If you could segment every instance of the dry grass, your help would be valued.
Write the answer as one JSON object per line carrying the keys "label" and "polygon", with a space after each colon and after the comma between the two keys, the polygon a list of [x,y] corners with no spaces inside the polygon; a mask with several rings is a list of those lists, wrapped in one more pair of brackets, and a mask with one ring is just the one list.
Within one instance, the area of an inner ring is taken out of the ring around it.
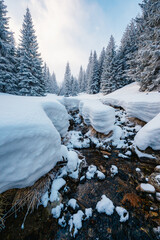
{"label": "dry grass", "polygon": [[139,207],[141,202],[141,198],[137,195],[134,193],[129,193],[125,194],[121,202],[123,203],[121,204],[126,204],[124,203],[129,202],[131,206],[135,208],[135,207]]}

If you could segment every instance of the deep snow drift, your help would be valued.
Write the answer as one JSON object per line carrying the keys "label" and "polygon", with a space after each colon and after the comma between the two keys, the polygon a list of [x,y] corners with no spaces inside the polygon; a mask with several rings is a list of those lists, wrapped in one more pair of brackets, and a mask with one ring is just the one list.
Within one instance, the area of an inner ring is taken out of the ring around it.
{"label": "deep snow drift", "polygon": [[0,164],[1,168],[0,181],[0,193],[8,189],[17,187],[19,188],[32,185],[36,180],[52,169],[61,158],[61,139],[60,134],[64,136],[68,128],[68,114],[64,106],[55,100],[54,96],[52,101],[49,99],[41,97],[40,98],[34,97],[24,97],[2,94],[0,96]]}
{"label": "deep snow drift", "polygon": [[102,133],[107,134],[112,130],[113,130],[115,121],[115,111],[113,107],[107,106],[103,104],[98,100],[83,100],[85,101],[80,101],[79,108],[80,114],[83,118],[86,125],[90,125],[98,132]]}
{"label": "deep snow drift", "polygon": [[105,96],[101,99],[103,103],[108,104],[110,104],[114,106],[119,106],[123,107],[126,111],[129,117],[134,117],[146,122],[147,122],[154,118],[160,111],[160,93],[156,92],[139,92],[139,87],[138,83],[132,83],[112,93]]}
{"label": "deep snow drift", "polygon": [[150,121],[142,128],[140,130],[136,135],[134,141],[134,145],[138,147],[140,150],[144,150],[148,147],[150,147],[154,150],[160,150],[160,113]]}

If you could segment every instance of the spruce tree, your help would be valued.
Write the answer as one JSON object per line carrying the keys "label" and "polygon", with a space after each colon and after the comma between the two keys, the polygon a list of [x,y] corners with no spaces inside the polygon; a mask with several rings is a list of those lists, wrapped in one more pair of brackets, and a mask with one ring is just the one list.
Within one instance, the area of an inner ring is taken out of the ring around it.
{"label": "spruce tree", "polygon": [[105,49],[104,46],[102,50],[98,61],[99,65],[99,77],[101,83],[101,79],[103,70],[105,55]]}
{"label": "spruce tree", "polygon": [[83,76],[83,69],[81,65],[78,78],[79,90],[79,92],[82,92]]}
{"label": "spruce tree", "polygon": [[98,63],[96,51],[94,51],[93,58],[92,57],[91,71],[89,86],[88,93],[93,94],[95,94],[99,92],[100,85],[99,74],[99,65]]}
{"label": "spruce tree", "polygon": [[160,59],[160,1],[158,0],[143,0],[142,4],[140,4],[140,6],[142,10],[142,16],[136,19],[138,32],[138,51],[137,56],[135,60],[136,65],[135,80],[140,82],[141,87],[140,90],[143,91],[147,90],[150,91],[154,90],[158,90],[160,91]]}
{"label": "spruce tree", "polygon": [[16,51],[14,43],[13,34],[10,30],[9,32],[9,25],[8,27],[9,22],[9,18],[7,16],[7,8],[5,4],[4,5],[4,0],[0,0],[0,92],[4,92],[8,93],[17,94],[16,66],[16,62],[17,64],[15,53],[16,55]]}
{"label": "spruce tree", "polygon": [[58,95],[59,89],[57,82],[55,73],[53,71],[53,74],[52,74],[50,79],[51,83],[51,93],[56,94]]}
{"label": "spruce tree", "polygon": [[77,96],[77,95],[79,92],[79,86],[78,81],[74,76],[73,78],[72,91],[72,96]]}
{"label": "spruce tree", "polygon": [[20,91],[18,92],[22,95],[41,96],[43,96],[45,92],[45,86],[43,78],[42,69],[42,58],[41,60],[40,55],[38,52],[38,46],[37,37],[36,37],[31,15],[29,10],[27,7],[26,13],[24,17],[24,21],[22,26],[21,35],[21,41],[19,47],[20,59],[19,74],[18,72],[19,78],[19,85]]}
{"label": "spruce tree", "polygon": [[86,83],[87,87],[86,88],[86,92],[88,92],[89,94],[90,90],[90,86],[92,74],[92,62],[93,56],[92,55],[92,51],[91,51],[88,64],[87,66],[86,75]]}
{"label": "spruce tree", "polygon": [[115,69],[116,68],[115,64],[116,48],[115,41],[113,37],[111,35],[109,43],[107,47],[104,62],[102,75],[101,82],[101,91],[103,94],[107,94],[115,90],[116,89],[116,85],[115,74],[116,74]]}
{"label": "spruce tree", "polygon": [[64,95],[68,97],[69,95],[70,97],[72,93],[71,78],[71,72],[70,68],[69,63],[67,63],[64,77]]}

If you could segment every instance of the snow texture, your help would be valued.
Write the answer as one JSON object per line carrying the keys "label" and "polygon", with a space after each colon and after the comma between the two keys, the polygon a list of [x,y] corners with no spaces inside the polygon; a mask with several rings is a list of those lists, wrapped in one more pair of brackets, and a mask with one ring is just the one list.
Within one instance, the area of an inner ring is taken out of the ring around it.
{"label": "snow texture", "polygon": [[54,180],[52,184],[51,190],[50,199],[51,202],[59,200],[59,196],[58,192],[66,183],[66,181],[62,178],[58,178]]}
{"label": "snow texture", "polygon": [[101,133],[108,134],[114,128],[115,116],[115,112],[114,108],[107,106],[101,103],[100,101],[96,100],[85,100],[80,102],[79,107],[80,114],[83,118],[86,125],[91,125],[96,131]]}
{"label": "snow texture", "polygon": [[127,210],[122,207],[118,207],[117,205],[116,210],[116,211],[120,217],[120,222],[126,222],[129,218],[129,214]]}
{"label": "snow texture", "polygon": [[109,104],[113,106],[119,106],[123,107],[126,111],[128,116],[131,117],[137,118],[143,121],[147,122],[154,118],[160,111],[160,93],[156,92],[139,92],[139,90],[140,86],[136,83],[132,83],[122,88],[117,90],[112,93],[107,95],[102,98],[102,102],[106,104]]}
{"label": "snow texture", "polygon": [[148,147],[150,147],[154,150],[160,150],[160,113],[150,121],[142,128],[140,130],[136,135],[134,141],[134,145],[138,147],[140,150],[144,150]]}
{"label": "snow texture", "polygon": [[91,179],[93,178],[97,170],[97,167],[94,165],[90,165],[88,168],[88,170],[86,174],[86,178],[90,180]]}
{"label": "snow texture", "polygon": [[69,206],[75,210],[78,206],[77,201],[77,200],[72,198],[72,200],[71,198],[68,202],[68,206]]}
{"label": "snow texture", "polygon": [[48,191],[44,194],[43,195],[41,199],[41,202],[44,207],[47,207],[49,199],[49,195]]}
{"label": "snow texture", "polygon": [[102,197],[101,201],[98,202],[96,206],[96,210],[100,213],[106,213],[108,215],[112,215],[114,211],[114,206],[112,201],[104,195],[102,195],[101,199]]}
{"label": "snow texture", "polygon": [[93,212],[92,208],[86,208],[85,211],[85,216],[86,214],[85,220],[90,219],[88,218],[92,217]]}
{"label": "snow texture", "polygon": [[110,169],[111,175],[112,177],[116,175],[117,173],[118,175],[118,168],[114,165],[112,165]]}
{"label": "snow texture", "polygon": [[140,185],[141,189],[145,192],[151,193],[155,193],[155,189],[153,185],[146,183],[141,183]]}
{"label": "snow texture", "polygon": [[82,221],[84,214],[80,209],[78,212],[71,217],[68,224],[69,224],[70,228],[70,232],[74,231],[73,232],[73,237],[75,237],[78,232],[78,230],[82,228]]}
{"label": "snow texture", "polygon": [[67,162],[68,171],[71,172],[75,171],[77,169],[79,160],[78,155],[76,152],[72,151],[68,151],[68,164]]}
{"label": "snow texture", "polygon": [[[11,188],[20,188],[32,185],[35,181],[48,172],[56,165],[57,161],[61,161],[61,141],[60,134],[64,135],[68,127],[68,115],[66,110],[53,96],[53,99],[46,97],[23,97],[4,94],[0,94],[0,160],[1,167],[0,182],[0,193]],[[52,124],[56,124],[56,127]]]}
{"label": "snow texture", "polygon": [[56,218],[56,219],[60,217],[61,213],[61,209],[62,210],[64,206],[61,202],[61,204],[57,206],[54,208],[52,208],[51,212],[54,218]]}
{"label": "snow texture", "polygon": [[96,171],[98,179],[103,180],[105,179],[105,175],[100,171],[98,170]]}

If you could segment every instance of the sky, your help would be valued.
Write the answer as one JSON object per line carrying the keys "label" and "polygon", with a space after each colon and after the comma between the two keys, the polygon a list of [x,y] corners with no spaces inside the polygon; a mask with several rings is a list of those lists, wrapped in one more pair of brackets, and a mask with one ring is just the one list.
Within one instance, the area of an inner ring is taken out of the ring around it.
{"label": "sky", "polygon": [[143,0],[4,0],[8,10],[8,15],[10,18],[10,28],[15,34],[16,41],[18,44],[20,37],[20,30],[22,27],[23,18],[27,7],[29,7],[31,13],[39,44],[39,48],[43,61],[47,63],[51,73],[54,71],[58,82],[62,82],[64,75],[66,63],[69,62],[70,64],[72,74],[77,77],[78,75],[80,66],[86,68],[90,52],[96,50],[98,55],[99,55],[103,47],[107,47],[107,46],[111,33],[114,37],[118,47],[121,38],[126,27],[130,22],[131,19],[136,17],[141,11],[138,4]]}

